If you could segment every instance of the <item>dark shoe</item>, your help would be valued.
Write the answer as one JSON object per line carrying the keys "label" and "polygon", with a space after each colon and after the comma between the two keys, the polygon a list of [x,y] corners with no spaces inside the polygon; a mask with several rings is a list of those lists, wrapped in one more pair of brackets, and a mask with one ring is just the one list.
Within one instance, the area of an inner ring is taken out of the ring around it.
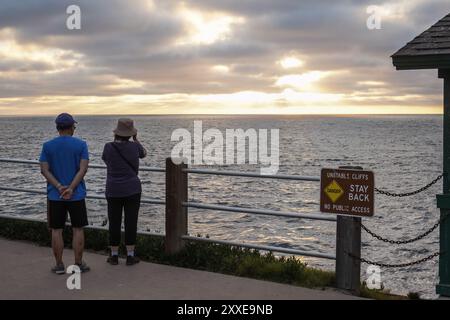
{"label": "dark shoe", "polygon": [[107,263],[111,264],[112,265],[118,265],[119,261],[118,259],[118,255],[112,255],[112,256],[110,255],[107,259]]}
{"label": "dark shoe", "polygon": [[65,268],[64,264],[59,264],[55,265],[51,270],[53,273],[60,275],[65,274]]}
{"label": "dark shoe", "polygon": [[128,266],[134,265],[140,262],[140,259],[138,257],[134,256],[127,256],[126,263],[127,267]]}
{"label": "dark shoe", "polygon": [[83,261],[83,262],[79,264],[78,263],[74,264],[79,267],[81,273],[84,273],[90,271],[90,267]]}

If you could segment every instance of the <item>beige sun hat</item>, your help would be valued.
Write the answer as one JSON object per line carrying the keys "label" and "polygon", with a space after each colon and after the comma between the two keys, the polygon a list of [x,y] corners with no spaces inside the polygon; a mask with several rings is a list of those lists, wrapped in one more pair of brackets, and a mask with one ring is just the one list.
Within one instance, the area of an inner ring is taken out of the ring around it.
{"label": "beige sun hat", "polygon": [[134,123],[132,119],[126,118],[120,118],[118,121],[116,129],[113,130],[114,134],[115,134],[122,137],[131,137],[137,134],[137,130],[134,126]]}

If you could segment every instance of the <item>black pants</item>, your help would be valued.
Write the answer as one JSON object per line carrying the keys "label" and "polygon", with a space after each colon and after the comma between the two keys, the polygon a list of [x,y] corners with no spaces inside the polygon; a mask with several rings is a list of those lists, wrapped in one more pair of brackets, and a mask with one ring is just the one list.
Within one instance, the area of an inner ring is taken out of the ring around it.
{"label": "black pants", "polygon": [[136,194],[131,196],[122,198],[107,198],[108,206],[109,232],[111,246],[119,246],[121,238],[121,231],[122,213],[124,210],[125,238],[125,245],[135,245],[136,241],[137,228],[138,214],[140,206],[141,194]]}

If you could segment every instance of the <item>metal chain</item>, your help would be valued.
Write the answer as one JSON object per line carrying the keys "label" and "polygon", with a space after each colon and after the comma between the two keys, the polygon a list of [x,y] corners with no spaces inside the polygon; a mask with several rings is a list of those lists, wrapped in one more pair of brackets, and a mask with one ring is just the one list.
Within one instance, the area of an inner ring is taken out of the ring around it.
{"label": "metal chain", "polygon": [[389,264],[377,262],[375,262],[362,258],[356,256],[352,254],[348,253],[351,257],[361,261],[361,262],[381,267],[390,268],[398,268],[407,267],[422,263],[431,260],[440,255],[444,253],[442,253],[437,252],[419,260],[400,264]]}
{"label": "metal chain", "polygon": [[376,190],[374,191],[380,194],[392,197],[405,197],[414,195],[424,191],[428,189],[435,184],[441,179],[443,178],[444,174],[440,174],[438,177],[431,182],[425,186],[417,190],[412,192],[402,193],[392,193],[387,191],[381,190],[377,188],[373,189]]}
{"label": "metal chain", "polygon": [[[362,224],[361,225],[362,229],[375,238],[381,241],[386,242],[392,244],[406,244],[414,242],[419,240],[427,236],[435,230],[447,216],[445,216],[436,223],[428,230],[422,234],[412,239],[400,241],[401,240],[393,240],[385,238],[375,233]],[[365,263],[381,267],[390,268],[398,268],[407,267],[422,263],[433,259],[443,253],[437,252],[418,260],[400,264],[389,264],[371,261],[348,253],[350,257],[357,259],[362,262]],[[441,174],[431,182],[425,186],[417,190],[412,192],[402,193],[393,193],[375,188],[375,192],[388,196],[395,197],[405,197],[415,195],[424,191],[428,189],[435,184],[441,179],[443,178],[444,174]]]}
{"label": "metal chain", "polygon": [[361,224],[361,228],[373,237],[379,240],[387,243],[400,245],[401,244],[406,244],[414,242],[420,240],[424,238],[434,231],[448,216],[448,215],[440,219],[428,230],[422,234],[414,238],[407,240],[393,240],[385,238],[377,234],[366,227],[365,225]]}

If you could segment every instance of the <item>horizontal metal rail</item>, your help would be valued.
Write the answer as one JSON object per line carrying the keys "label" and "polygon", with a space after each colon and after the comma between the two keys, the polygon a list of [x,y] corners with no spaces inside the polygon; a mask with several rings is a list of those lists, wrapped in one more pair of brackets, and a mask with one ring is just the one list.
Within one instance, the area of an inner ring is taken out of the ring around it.
{"label": "horizontal metal rail", "polygon": [[[46,223],[47,221],[40,219],[27,217],[15,216],[9,216],[0,214],[0,218],[2,219],[6,219],[22,221],[29,222]],[[147,232],[149,231],[137,231],[137,234],[153,236],[162,237],[166,236],[164,235],[166,234]],[[109,227],[88,225],[85,228],[96,230],[106,231],[110,230],[107,228]],[[66,225],[70,226],[70,223]]]}
{"label": "horizontal metal rail", "polygon": [[[287,175],[280,174],[274,175],[264,175],[257,173],[246,172],[232,171],[216,170],[200,169],[194,169],[183,169],[184,172],[193,174],[216,175],[226,176],[245,177],[275,179],[285,180],[304,181],[319,182],[321,177],[311,176]],[[32,160],[13,159],[5,158],[0,158],[0,162],[8,163],[27,164],[38,165],[40,161]],[[140,171],[157,172],[165,172],[165,168],[153,167],[147,167],[143,166],[145,167],[140,167]],[[101,169],[106,169],[106,165],[90,164],[88,168]]]}
{"label": "horizontal metal rail", "polygon": [[195,174],[216,175],[228,176],[247,177],[260,178],[289,180],[304,181],[309,181],[316,182],[320,181],[320,177],[310,176],[286,175],[281,174],[273,175],[264,175],[257,173],[246,172],[230,171],[211,170],[203,169],[183,169],[184,172],[189,173]]}
{"label": "horizontal metal rail", "polygon": [[[42,190],[26,189],[7,187],[0,187],[0,191],[8,191],[25,193],[38,194],[47,195],[47,192]],[[161,205],[165,205],[165,201],[164,200],[156,199],[141,199],[141,203],[152,204]],[[85,198],[90,199],[104,200],[105,198],[106,197],[102,196],[89,195]]]}
{"label": "horizontal metal rail", "polygon": [[284,253],[302,256],[306,256],[320,258],[335,260],[336,259],[335,255],[316,252],[309,251],[305,251],[296,249],[285,248],[272,246],[256,245],[236,242],[206,238],[191,236],[183,236],[183,240],[200,241],[214,243],[228,245],[232,246],[249,248],[258,250]]}
{"label": "horizontal metal rail", "polygon": [[[0,162],[7,163],[27,164],[36,165],[40,164],[40,162],[36,160],[28,160],[16,159],[0,158]],[[165,172],[165,169],[156,167],[144,167],[146,166],[138,168],[140,171],[155,172]],[[89,164],[89,168],[98,169],[106,169],[106,166],[104,165],[93,164]]]}
{"label": "horizontal metal rail", "polygon": [[244,213],[275,216],[294,218],[327,221],[337,221],[336,216],[323,214],[317,214],[313,213],[309,214],[284,212],[273,210],[255,209],[240,207],[225,206],[221,205],[205,204],[193,202],[183,202],[183,206],[191,208],[206,209],[231,212]]}

